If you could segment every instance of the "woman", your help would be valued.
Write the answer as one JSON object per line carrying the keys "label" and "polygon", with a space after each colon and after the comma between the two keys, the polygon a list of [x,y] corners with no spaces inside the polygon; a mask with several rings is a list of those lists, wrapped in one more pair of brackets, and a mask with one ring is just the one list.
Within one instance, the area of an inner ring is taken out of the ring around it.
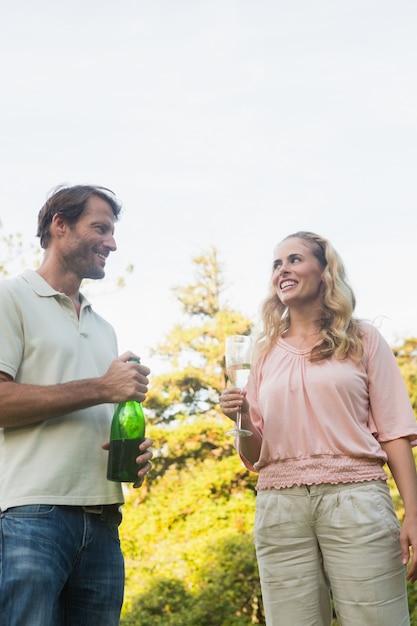
{"label": "woman", "polygon": [[[275,249],[270,291],[262,307],[263,329],[255,345],[252,371],[246,390],[242,393],[235,387],[228,388],[221,394],[220,405],[225,415],[234,420],[239,407],[242,412],[242,427],[251,430],[253,436],[239,439],[239,452],[246,467],[258,473],[255,541],[267,626],[330,626],[332,618],[330,590],[340,624],[344,626],[406,626],[409,622],[405,580],[417,581],[417,477],[411,446],[417,443],[417,425],[401,375],[390,347],[374,327],[352,317],[356,298],[347,282],[342,261],[329,242],[314,233],[299,232],[285,238]],[[401,529],[391,499],[383,466],[387,461],[404,503],[405,514]]]}

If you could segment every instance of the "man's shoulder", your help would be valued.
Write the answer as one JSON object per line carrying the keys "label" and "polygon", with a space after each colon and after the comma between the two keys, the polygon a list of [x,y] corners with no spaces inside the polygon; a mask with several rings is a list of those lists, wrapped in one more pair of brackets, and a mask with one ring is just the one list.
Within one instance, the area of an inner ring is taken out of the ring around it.
{"label": "man's shoulder", "polygon": [[3,299],[6,297],[11,296],[15,293],[18,292],[21,287],[21,281],[20,279],[21,275],[17,276],[3,278],[0,282],[0,288],[1,298]]}
{"label": "man's shoulder", "polygon": [[36,280],[37,273],[33,270],[28,269],[17,275],[4,277],[4,278],[0,280],[0,289],[7,291],[8,290],[10,291],[19,287],[20,286],[30,285],[32,283]]}

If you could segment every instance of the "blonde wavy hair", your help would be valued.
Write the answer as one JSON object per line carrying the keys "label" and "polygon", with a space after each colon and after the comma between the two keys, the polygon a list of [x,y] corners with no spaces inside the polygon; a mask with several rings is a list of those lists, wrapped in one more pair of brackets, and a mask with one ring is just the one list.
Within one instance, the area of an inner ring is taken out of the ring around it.
{"label": "blonde wavy hair", "polygon": [[[349,357],[359,360],[363,357],[363,346],[358,321],[353,316],[356,300],[352,289],[348,283],[344,265],[339,255],[330,243],[322,237],[314,233],[306,231],[299,231],[286,237],[283,241],[294,238],[302,239],[309,247],[323,269],[323,298],[320,319],[320,332],[321,342],[312,348],[310,355],[310,361],[319,361],[334,356],[338,359],[342,360]],[[261,309],[262,328],[257,338],[254,353],[255,361],[268,352],[276,340],[286,332],[290,325],[290,313],[287,307],[281,302],[273,285],[271,275],[270,289],[268,295],[262,304]]]}

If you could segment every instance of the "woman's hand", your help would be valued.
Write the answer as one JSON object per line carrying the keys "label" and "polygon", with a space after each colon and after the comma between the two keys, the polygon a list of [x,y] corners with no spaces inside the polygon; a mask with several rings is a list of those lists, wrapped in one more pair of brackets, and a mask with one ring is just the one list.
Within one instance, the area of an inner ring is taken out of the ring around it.
{"label": "woman's hand", "polygon": [[225,389],[220,396],[219,401],[222,412],[229,418],[235,421],[239,408],[243,416],[249,412],[249,405],[246,399],[246,391],[242,391],[236,387],[230,387]]}
{"label": "woman's hand", "polygon": [[401,497],[403,501],[405,513],[401,529],[400,540],[404,565],[408,564],[407,579],[411,582],[417,581],[417,476],[415,462],[410,443],[406,438],[400,438],[390,441],[381,443],[381,446],[386,453],[388,458],[388,464]]}
{"label": "woman's hand", "polygon": [[253,466],[250,469],[255,472],[253,465],[259,458],[262,441],[262,435],[254,426],[251,420],[249,403],[246,397],[246,390],[241,391],[238,387],[229,387],[222,392],[219,399],[219,403],[223,414],[235,422],[239,408],[242,416],[241,427],[252,432],[252,436],[246,437],[236,437],[236,448],[241,455]]}

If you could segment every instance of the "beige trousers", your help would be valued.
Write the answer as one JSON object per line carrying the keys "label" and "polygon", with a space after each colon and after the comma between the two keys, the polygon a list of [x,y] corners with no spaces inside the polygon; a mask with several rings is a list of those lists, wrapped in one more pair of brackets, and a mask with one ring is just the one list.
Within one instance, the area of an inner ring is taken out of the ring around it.
{"label": "beige trousers", "polygon": [[409,626],[409,618],[404,568],[399,540],[400,527],[388,488],[384,480],[370,482],[332,485],[328,484],[296,487],[286,489],[259,491],[257,497],[255,524],[255,541],[267,626],[330,626],[332,618],[330,589],[340,626]]}

